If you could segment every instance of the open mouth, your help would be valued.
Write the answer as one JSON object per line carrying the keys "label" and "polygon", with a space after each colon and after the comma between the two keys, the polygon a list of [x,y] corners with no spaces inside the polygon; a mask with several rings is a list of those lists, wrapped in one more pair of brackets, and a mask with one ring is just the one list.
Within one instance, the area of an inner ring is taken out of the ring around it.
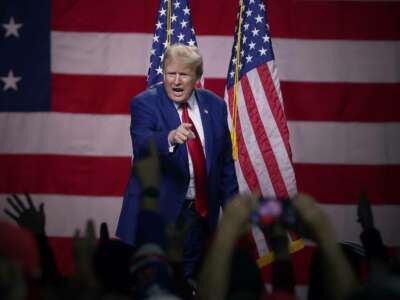
{"label": "open mouth", "polygon": [[181,96],[183,93],[184,89],[182,88],[172,88],[173,91],[176,96]]}

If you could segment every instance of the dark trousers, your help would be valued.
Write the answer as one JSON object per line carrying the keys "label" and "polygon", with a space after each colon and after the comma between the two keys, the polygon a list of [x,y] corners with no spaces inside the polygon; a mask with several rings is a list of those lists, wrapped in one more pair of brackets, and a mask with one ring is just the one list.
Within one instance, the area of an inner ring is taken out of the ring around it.
{"label": "dark trousers", "polygon": [[189,204],[185,203],[181,212],[180,219],[186,224],[191,225],[186,235],[184,243],[183,263],[184,277],[187,279],[194,279],[196,274],[196,270],[198,267],[199,260],[203,253],[209,233],[209,229],[207,219],[199,216],[196,211],[194,205]]}

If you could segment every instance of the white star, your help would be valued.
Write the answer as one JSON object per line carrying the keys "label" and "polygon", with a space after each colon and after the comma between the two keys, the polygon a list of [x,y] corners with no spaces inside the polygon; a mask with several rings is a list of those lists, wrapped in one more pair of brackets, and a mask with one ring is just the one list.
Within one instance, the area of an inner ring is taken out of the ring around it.
{"label": "white star", "polygon": [[174,13],[171,17],[171,22],[175,22],[177,18],[177,17]]}
{"label": "white star", "polygon": [[156,70],[157,74],[157,75],[161,75],[163,72],[162,68],[161,67],[160,65]]}
{"label": "white star", "polygon": [[254,4],[255,2],[255,0],[250,0],[249,3],[250,4]]}
{"label": "white star", "polygon": [[185,40],[184,39],[184,35],[181,33],[177,36],[179,41]]}
{"label": "white star", "polygon": [[257,51],[261,52],[260,53],[260,56],[266,55],[267,49],[264,49],[263,47]]}
{"label": "white star", "polygon": [[252,56],[248,55],[246,58],[246,62],[248,63],[252,61]]}
{"label": "white star", "polygon": [[256,45],[252,40],[250,44],[249,43],[250,50],[254,49]]}
{"label": "white star", "polygon": [[235,74],[235,73],[236,72],[232,71],[229,73],[231,78],[233,78]]}
{"label": "white star", "polygon": [[167,31],[170,35],[173,35],[174,30],[172,27],[171,29]]}
{"label": "white star", "polygon": [[162,62],[164,57],[164,53],[160,56],[159,57],[161,62]]}
{"label": "white star", "polygon": [[188,15],[190,13],[190,9],[187,7],[183,9],[184,13],[184,15]]}
{"label": "white star", "polygon": [[163,47],[165,48],[169,46],[169,44],[167,40],[163,43]]}
{"label": "white star", "polygon": [[12,70],[10,70],[7,77],[1,77],[1,79],[4,83],[3,91],[5,91],[9,89],[14,89],[12,90],[18,91],[17,82],[21,80],[23,78],[21,77],[15,77]]}
{"label": "white star", "polygon": [[253,33],[253,37],[258,35],[259,30],[257,28],[253,28],[255,29],[251,31]]}
{"label": "white star", "polygon": [[156,50],[152,48],[150,51],[151,55],[154,55]]}
{"label": "white star", "polygon": [[195,34],[195,32],[194,28],[191,28],[192,33]]}
{"label": "white star", "polygon": [[163,7],[159,12],[160,16],[162,16],[166,15],[166,11]]}
{"label": "white star", "polygon": [[263,38],[264,43],[265,43],[270,41],[270,37],[267,35],[266,34]]}
{"label": "white star", "polygon": [[260,10],[265,11],[265,5],[262,3],[263,4],[259,4]]}
{"label": "white star", "polygon": [[153,42],[157,43],[158,41],[159,43],[159,36],[158,35],[154,35],[153,40]]}
{"label": "white star", "polygon": [[256,19],[256,23],[258,23],[262,22],[263,17],[259,15],[256,15],[258,16],[254,19]]}
{"label": "white star", "polygon": [[175,4],[174,2],[175,9],[180,8],[180,3],[178,0]]}
{"label": "white star", "polygon": [[245,36],[243,36],[243,41],[242,39],[243,44],[245,44],[247,39],[247,37]]}
{"label": "white star", "polygon": [[247,10],[246,13],[247,17],[250,17],[252,15],[252,11],[251,10]]}
{"label": "white star", "polygon": [[188,43],[190,46],[194,46],[195,45],[195,41],[191,39],[188,41]]}
{"label": "white star", "polygon": [[245,30],[249,30],[248,29],[250,25],[251,24],[246,23],[243,25]]}
{"label": "white star", "polygon": [[182,28],[185,28],[186,27],[188,22],[184,20],[180,23]]}
{"label": "white star", "polygon": [[232,64],[235,65],[236,64],[236,60],[238,59],[234,58],[232,60]]}
{"label": "white star", "polygon": [[239,69],[242,69],[243,66],[241,62],[239,65]]}
{"label": "white star", "polygon": [[242,51],[240,53],[242,57],[244,54],[244,50],[240,50]]}
{"label": "white star", "polygon": [[156,29],[161,29],[163,24],[163,22],[162,24],[159,20],[156,24]]}
{"label": "white star", "polygon": [[23,25],[23,23],[15,23],[14,19],[15,18],[11,17],[9,23],[7,24],[2,24],[2,25],[5,29],[6,30],[5,34],[5,38],[14,35],[15,37],[19,37],[18,29],[19,30]]}

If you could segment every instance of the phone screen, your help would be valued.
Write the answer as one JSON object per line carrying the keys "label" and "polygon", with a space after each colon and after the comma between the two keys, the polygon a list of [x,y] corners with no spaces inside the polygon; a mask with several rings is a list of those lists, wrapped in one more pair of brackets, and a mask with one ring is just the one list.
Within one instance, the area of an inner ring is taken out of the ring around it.
{"label": "phone screen", "polygon": [[289,199],[282,199],[282,200],[274,198],[262,198],[260,201],[259,210],[253,213],[251,218],[253,222],[259,224],[264,225],[268,225],[272,223],[277,220],[278,220],[284,224],[289,225],[294,225],[296,220],[295,213],[294,209]]}

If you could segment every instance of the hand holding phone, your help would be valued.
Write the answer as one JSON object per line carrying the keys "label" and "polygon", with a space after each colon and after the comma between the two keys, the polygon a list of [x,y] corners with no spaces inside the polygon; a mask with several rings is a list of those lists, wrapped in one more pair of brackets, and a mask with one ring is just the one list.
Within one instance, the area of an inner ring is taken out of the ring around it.
{"label": "hand holding phone", "polygon": [[293,227],[296,223],[296,214],[291,202],[289,198],[284,199],[268,198],[261,198],[258,211],[252,212],[251,219],[253,223],[265,226],[269,225],[277,221],[288,227]]}

